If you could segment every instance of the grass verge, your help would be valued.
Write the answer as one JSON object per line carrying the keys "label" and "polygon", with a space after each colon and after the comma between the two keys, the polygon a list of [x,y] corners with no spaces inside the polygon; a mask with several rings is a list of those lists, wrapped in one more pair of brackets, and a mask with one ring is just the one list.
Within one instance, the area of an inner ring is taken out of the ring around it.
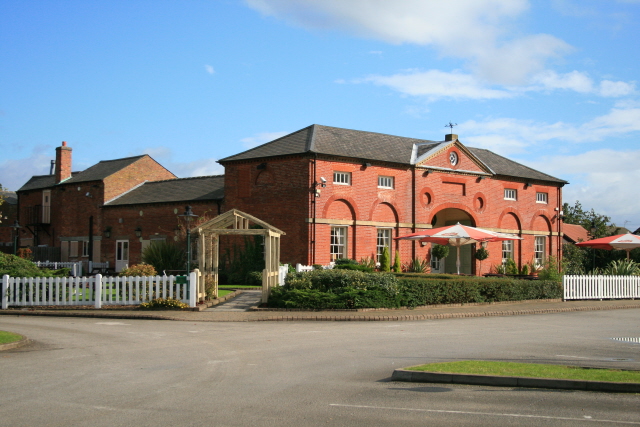
{"label": "grass verge", "polygon": [[[256,288],[256,286],[255,286],[249,285],[219,285],[218,288],[221,289],[233,289],[231,290],[237,289],[241,289]],[[260,287],[261,286],[257,286],[258,287]]]}
{"label": "grass verge", "polygon": [[218,298],[222,297],[229,294],[233,292],[232,290],[228,290],[220,289],[219,287],[218,294]]}
{"label": "grass verge", "polygon": [[482,361],[460,361],[428,364],[405,368],[406,370],[436,372],[460,374],[470,374],[540,378],[561,379],[616,382],[635,383],[640,383],[640,371],[628,371],[594,368],[586,368],[573,366],[504,362]]}
{"label": "grass verge", "polygon": [[0,344],[5,344],[14,342],[22,340],[22,336],[9,332],[4,331],[0,331]]}

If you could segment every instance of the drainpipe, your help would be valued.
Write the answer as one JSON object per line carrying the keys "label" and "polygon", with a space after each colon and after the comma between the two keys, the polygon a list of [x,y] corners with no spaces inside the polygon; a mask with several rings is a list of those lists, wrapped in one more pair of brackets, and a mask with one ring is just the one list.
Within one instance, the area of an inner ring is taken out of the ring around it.
{"label": "drainpipe", "polygon": [[[412,168],[412,199],[411,197],[412,203],[412,233],[416,233],[416,168],[414,165]],[[416,241],[412,241],[412,259],[416,259]]]}
{"label": "drainpipe", "polygon": [[[317,205],[316,200],[315,191],[309,193],[309,197],[311,198],[312,208],[312,221],[311,246],[311,255],[312,265],[316,263],[316,223]],[[315,190],[315,186],[317,182],[317,153],[314,153],[313,166],[313,186]]]}

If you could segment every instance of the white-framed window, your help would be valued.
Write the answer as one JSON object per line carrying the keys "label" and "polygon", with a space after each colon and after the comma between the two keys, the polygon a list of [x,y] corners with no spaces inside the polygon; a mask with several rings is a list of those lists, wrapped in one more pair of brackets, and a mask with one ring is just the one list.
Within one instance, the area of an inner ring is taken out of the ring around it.
{"label": "white-framed window", "polygon": [[441,267],[443,260],[442,258],[438,258],[433,255],[433,249],[435,246],[435,244],[432,244],[431,249],[431,268],[432,272],[441,272]]}
{"label": "white-framed window", "polygon": [[346,172],[334,171],[333,174],[333,182],[334,184],[345,185],[351,185],[351,174],[350,172]]}
{"label": "white-framed window", "polygon": [[394,177],[388,176],[378,176],[378,187],[380,188],[393,189],[394,187]]}
{"label": "white-framed window", "polygon": [[548,204],[548,193],[538,192],[536,194],[536,203]]}
{"label": "white-framed window", "polygon": [[505,188],[504,191],[504,199],[507,200],[517,200],[517,193],[516,189],[509,189]]}
{"label": "white-framed window", "polygon": [[514,256],[513,251],[513,241],[509,240],[507,241],[503,241],[502,244],[502,265],[506,265],[508,259],[513,259]]}
{"label": "white-framed window", "polygon": [[377,252],[376,250],[377,258],[378,263],[385,247],[389,248],[389,255],[391,255],[391,234],[392,230],[388,228],[378,228],[377,231]]}
{"label": "white-framed window", "polygon": [[82,257],[88,257],[89,255],[89,241],[87,240],[81,242],[82,246]]}
{"label": "white-framed window", "polygon": [[537,236],[535,237],[534,258],[534,262],[536,267],[540,267],[544,265],[545,259],[546,236]]}
{"label": "white-framed window", "polygon": [[347,258],[347,227],[331,227],[330,254],[331,263],[332,262],[339,258]]}

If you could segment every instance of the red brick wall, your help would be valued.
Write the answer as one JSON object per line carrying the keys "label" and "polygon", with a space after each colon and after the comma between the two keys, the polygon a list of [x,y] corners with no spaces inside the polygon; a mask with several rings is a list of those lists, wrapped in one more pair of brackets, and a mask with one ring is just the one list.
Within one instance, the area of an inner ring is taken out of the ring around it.
{"label": "red brick wall", "polygon": [[[299,157],[293,158],[263,160],[241,164],[225,164],[225,211],[234,208],[252,215],[287,233],[281,239],[281,263],[306,263],[311,262],[307,254],[310,244],[309,225],[305,220],[310,217],[311,182],[310,178],[311,160]],[[263,163],[267,163],[266,169],[256,168]]]}
{"label": "red brick wall", "polygon": [[[176,237],[184,241],[185,220],[179,216],[185,212],[185,203],[170,203],[166,204],[135,205],[127,206],[107,206],[103,208],[102,231],[107,227],[111,227],[111,234],[109,238],[104,237],[104,232],[99,232],[102,236],[101,255],[101,262],[108,261],[114,266],[116,244],[116,240],[129,240],[129,265],[141,263],[141,239],[146,240],[163,237],[170,242]],[[216,202],[191,202],[193,213],[199,216],[192,224],[192,229],[195,224],[213,218],[218,215],[218,208]],[[136,237],[135,231],[138,227],[143,231],[140,238]],[[180,229],[176,235],[176,228]]]}
{"label": "red brick wall", "polygon": [[108,201],[138,185],[146,181],[157,181],[176,178],[176,176],[167,170],[155,161],[150,156],[145,156],[132,164],[112,175],[104,179],[104,187],[105,189],[104,200]]}

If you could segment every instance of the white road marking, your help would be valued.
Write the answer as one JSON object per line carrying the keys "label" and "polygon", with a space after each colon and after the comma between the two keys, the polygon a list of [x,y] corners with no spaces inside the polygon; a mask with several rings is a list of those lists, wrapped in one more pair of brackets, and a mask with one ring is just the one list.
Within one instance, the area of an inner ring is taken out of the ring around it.
{"label": "white road marking", "polygon": [[128,324],[120,322],[98,322],[95,324],[102,325],[131,325],[129,324]]}
{"label": "white road marking", "polygon": [[410,408],[388,407],[361,405],[329,404],[329,406],[337,407],[371,409],[394,410],[403,411],[424,412],[450,414],[478,415],[521,418],[542,419],[557,420],[584,421],[631,425],[640,425],[640,422],[623,421],[596,419],[584,417],[580,418],[546,416],[540,415],[518,414],[500,413],[480,412],[468,411],[446,410],[424,409]]}

